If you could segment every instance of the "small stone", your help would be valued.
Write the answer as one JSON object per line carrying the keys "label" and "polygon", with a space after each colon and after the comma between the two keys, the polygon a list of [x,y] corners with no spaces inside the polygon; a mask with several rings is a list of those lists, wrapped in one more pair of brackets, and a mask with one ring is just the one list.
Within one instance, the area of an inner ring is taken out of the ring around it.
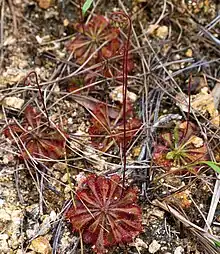
{"label": "small stone", "polygon": [[19,82],[25,78],[27,73],[26,72],[23,67],[21,71],[21,69],[18,69],[19,62],[18,64],[17,62],[17,68],[10,68],[0,76],[0,87],[2,88],[7,87],[8,84],[12,85],[13,84]]}
{"label": "small stone", "polygon": [[68,185],[67,185],[64,190],[64,193],[68,193],[72,191],[72,187]]}
{"label": "small stone", "polygon": [[58,84],[54,87],[53,93],[54,91],[55,94],[59,94],[60,92],[60,88]]}
{"label": "small stone", "polygon": [[61,179],[61,181],[65,183],[68,182],[69,176],[69,174],[67,172],[66,175],[65,173]]}
{"label": "small stone", "polygon": [[42,44],[43,40],[38,34],[36,37],[35,37],[38,43],[41,44]]}
{"label": "small stone", "polygon": [[192,49],[188,49],[185,54],[187,57],[192,57],[193,53]]}
{"label": "small stone", "polygon": [[8,108],[21,109],[24,104],[24,100],[20,98],[14,97],[6,97],[4,100],[4,105],[10,107]]}
{"label": "small stone", "polygon": [[169,31],[167,26],[160,26],[156,31],[156,36],[161,39],[167,39],[165,38],[169,35],[168,34]]}
{"label": "small stone", "polygon": [[38,0],[39,4],[39,7],[43,9],[47,9],[51,6],[52,2],[51,0]]}
{"label": "small stone", "polygon": [[7,240],[9,238],[8,234],[0,234],[0,240]]}
{"label": "small stone", "polygon": [[41,235],[45,235],[50,231],[51,227],[51,219],[49,215],[44,215],[43,217],[43,221],[41,225],[40,226],[38,234]]}
{"label": "small stone", "polygon": [[38,237],[31,242],[31,249],[38,253],[43,254],[50,254],[52,253],[52,249],[48,240],[46,237],[38,236],[40,237]]}
{"label": "small stone", "polygon": [[55,221],[57,219],[57,215],[55,211],[53,209],[50,214],[50,217],[52,221]]}
{"label": "small stone", "polygon": [[149,249],[148,249],[150,253],[155,253],[160,249],[161,245],[155,240],[154,239],[150,245],[149,244]]}
{"label": "small stone", "polygon": [[0,240],[0,253],[10,253],[9,245],[8,244],[7,240],[3,239],[4,240]]}
{"label": "small stone", "polygon": [[148,26],[147,33],[148,34],[150,35],[154,33],[154,32],[158,27],[158,25],[156,24],[152,24]]}
{"label": "small stone", "polygon": [[[113,90],[112,90],[110,94],[110,98],[114,101],[119,101],[117,102],[123,103],[123,86],[119,86],[117,87]],[[136,101],[137,99],[137,95],[135,93],[128,91],[127,92],[127,97],[132,103]]]}
{"label": "small stone", "polygon": [[71,118],[67,118],[69,119],[67,121],[69,125],[73,124],[73,118],[69,117]]}
{"label": "small stone", "polygon": [[11,218],[10,214],[7,213],[5,209],[0,209],[0,221],[6,222],[4,221],[10,221],[11,219]]}
{"label": "small stone", "polygon": [[148,245],[140,238],[136,238],[135,243],[136,248],[140,249],[141,250],[143,248],[147,249],[148,247]]}
{"label": "small stone", "polygon": [[66,28],[69,24],[69,20],[68,19],[64,19],[63,22],[63,24]]}
{"label": "small stone", "polygon": [[192,142],[195,147],[198,148],[203,146],[204,144],[203,139],[199,137],[195,136],[192,137]]}
{"label": "small stone", "polygon": [[184,250],[182,246],[178,246],[174,251],[174,254],[180,254],[184,253]]}
{"label": "small stone", "polygon": [[11,160],[12,162],[14,157],[12,154],[6,154],[8,155],[4,155],[3,158],[3,162],[4,164],[8,164]]}
{"label": "small stone", "polygon": [[65,172],[67,167],[66,163],[61,162],[57,162],[59,163],[55,163],[53,166],[53,170],[54,169],[61,172]]}

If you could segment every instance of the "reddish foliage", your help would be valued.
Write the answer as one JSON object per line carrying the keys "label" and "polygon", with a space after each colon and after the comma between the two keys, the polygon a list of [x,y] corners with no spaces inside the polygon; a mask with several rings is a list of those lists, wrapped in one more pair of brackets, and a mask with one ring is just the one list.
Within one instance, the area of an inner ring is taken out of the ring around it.
{"label": "reddish foliage", "polygon": [[75,91],[79,89],[84,86],[84,77],[75,77],[71,79],[68,83],[68,91],[71,92]]}
{"label": "reddish foliage", "polygon": [[[123,71],[123,46],[122,49],[119,50],[115,53],[114,58],[110,59],[98,69],[97,69],[104,77],[109,78],[114,78],[119,84],[119,82],[122,83]],[[127,73],[129,73],[133,71],[134,65],[132,57],[132,56],[129,52],[128,56],[127,65]]]}
{"label": "reddish foliage", "polygon": [[[208,153],[207,148],[202,139],[196,136],[197,130],[196,126],[193,123],[189,122],[187,128],[187,122],[182,122],[176,126],[172,132],[162,133],[157,143],[154,148],[153,159],[156,164],[165,168],[168,170],[172,168],[176,168],[177,169],[181,167],[187,168],[190,163],[207,160],[208,158]],[[194,166],[187,169],[189,169],[193,171],[198,167]],[[183,171],[184,174],[187,171]]]}
{"label": "reddish foliage", "polygon": [[[103,16],[95,16],[89,23],[85,25],[80,23],[75,24],[75,28],[78,32],[78,34],[67,46],[68,49],[73,52],[77,63],[82,64],[105,42],[107,43],[102,47],[97,52],[92,58],[87,65],[91,65],[99,63],[104,60],[108,60],[95,69],[93,74],[91,73],[84,75],[83,83],[88,84],[94,82],[95,78],[97,78],[97,72],[107,78],[115,78],[116,81],[122,83],[123,69],[123,63],[125,42],[120,36],[120,29],[112,27],[108,19]],[[129,52],[127,60],[127,71],[128,73],[132,71],[134,67],[133,59],[131,54]],[[75,87],[73,83],[73,91]]]}
{"label": "reddish foliage", "polygon": [[73,231],[80,231],[82,234],[84,242],[90,244],[94,245],[95,252],[101,254],[106,253],[105,248],[120,243],[127,243],[132,241],[132,238],[137,236],[142,231],[141,218],[141,208],[136,204],[137,198],[137,188],[127,187],[123,188],[120,184],[120,176],[114,175],[109,178],[103,176],[89,175],[87,178],[81,188],[76,192],[75,205],[70,208],[67,213],[66,216],[70,221],[72,225]]}
{"label": "reddish foliage", "polygon": [[[95,81],[96,77],[94,73],[87,73],[84,75],[80,75],[76,77],[71,78],[71,80],[69,80],[68,84],[68,88],[67,88],[69,92],[72,92],[77,90],[85,86],[85,85],[89,85],[93,83]],[[81,91],[77,92],[77,93],[81,93],[79,92]],[[89,90],[92,88],[87,89]]]}
{"label": "reddish foliage", "polygon": [[[103,16],[96,16],[86,25],[78,23],[75,26],[75,28],[79,33],[67,46],[68,49],[73,52],[77,63],[82,64],[95,52],[98,51],[94,55],[87,65],[95,64],[101,60],[112,57],[116,52],[119,48],[120,43],[118,38],[119,34],[119,29],[111,27],[109,21]],[[106,42],[106,44],[97,51],[99,47]]]}
{"label": "reddish foliage", "polygon": [[[91,137],[93,146],[101,150],[106,151],[110,142],[113,138],[118,145],[123,144],[124,134],[123,118],[121,115],[117,121],[109,116],[108,107],[104,104],[97,104],[96,108],[93,111],[94,117],[91,118],[91,122],[92,124],[89,129],[89,133]],[[126,144],[128,144],[131,140],[141,125],[140,119],[134,117],[134,113],[130,103],[127,108],[127,115],[126,113],[127,118],[125,119],[126,123]]]}
{"label": "reddish foliage", "polygon": [[64,136],[68,136],[63,132],[59,131],[55,128],[47,126],[47,120],[43,117],[41,113],[37,112],[37,110],[31,106],[29,106],[24,110],[25,117],[23,122],[20,127],[18,124],[12,124],[5,128],[4,131],[5,136],[13,140],[12,133],[15,137],[19,136],[19,141],[20,146],[23,150],[21,155],[23,159],[30,159],[29,154],[36,158],[44,158],[57,159],[63,156],[65,151],[65,140]]}

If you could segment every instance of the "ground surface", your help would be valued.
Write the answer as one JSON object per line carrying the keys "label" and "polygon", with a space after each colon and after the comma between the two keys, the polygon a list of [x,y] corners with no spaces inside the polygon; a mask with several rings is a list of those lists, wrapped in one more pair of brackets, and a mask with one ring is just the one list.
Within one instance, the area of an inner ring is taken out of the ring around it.
{"label": "ground surface", "polygon": [[[220,161],[220,138],[218,113],[220,82],[219,58],[220,54],[220,7],[217,1],[212,0],[182,1],[177,0],[163,1],[134,0],[130,1],[95,1],[95,6],[85,19],[91,19],[92,15],[99,14],[109,16],[111,12],[122,10],[131,14],[133,28],[130,46],[135,63],[128,79],[128,90],[134,98],[133,110],[142,123],[139,131],[129,144],[127,155],[128,168],[126,178],[129,185],[137,185],[139,189],[139,204],[142,208],[143,232],[130,244],[111,248],[108,253],[220,253],[219,249],[215,246],[220,230],[217,175],[212,169],[204,165],[200,165],[195,172],[172,173],[153,160],[153,152],[160,141],[160,135],[164,130],[171,131],[180,119],[192,121],[198,128],[197,135],[207,147],[207,160]],[[85,89],[75,95],[69,92],[71,80],[68,76],[75,72],[77,77],[79,67],[66,46],[72,37],[76,35],[73,24],[80,21],[78,1],[51,1],[51,7],[47,6],[48,1],[1,0],[1,39],[0,56],[1,74],[0,78],[1,100],[0,122],[2,131],[9,123],[22,122],[24,115],[24,109],[30,104],[42,109],[42,101],[36,86],[26,86],[23,81],[30,71],[37,71],[44,99],[50,119],[59,125],[68,134],[69,148],[66,158],[48,163],[40,162],[35,165],[33,161],[22,160],[20,155],[21,151],[12,138],[6,138],[5,133],[1,132],[0,166],[0,253],[45,253],[92,253],[90,245],[81,245],[78,234],[72,234],[70,226],[63,214],[71,199],[71,186],[75,188],[80,178],[89,173],[105,174],[114,173],[121,173],[121,148],[114,144],[104,153],[94,149],[88,130],[91,123],[91,114],[88,108],[95,103],[90,98],[106,102],[114,106],[118,104],[109,95],[117,86],[114,80],[100,77],[101,82],[90,89]],[[188,90],[194,99],[194,106],[189,115],[189,108],[183,105],[184,93],[187,99]],[[209,213],[207,223],[210,230],[203,231]]]}

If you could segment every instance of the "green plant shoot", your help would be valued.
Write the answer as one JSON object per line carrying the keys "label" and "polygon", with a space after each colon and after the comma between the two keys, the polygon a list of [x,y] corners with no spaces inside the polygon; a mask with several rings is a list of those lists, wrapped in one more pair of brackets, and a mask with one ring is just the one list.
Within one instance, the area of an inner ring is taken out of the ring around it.
{"label": "green plant shoot", "polygon": [[85,14],[90,7],[93,1],[94,0],[86,0],[84,4],[83,5],[82,10],[84,16]]}
{"label": "green plant shoot", "polygon": [[201,161],[203,162],[199,162],[207,165],[210,167],[216,172],[220,174],[220,169],[219,165],[218,167],[219,163],[217,163],[210,161]]}

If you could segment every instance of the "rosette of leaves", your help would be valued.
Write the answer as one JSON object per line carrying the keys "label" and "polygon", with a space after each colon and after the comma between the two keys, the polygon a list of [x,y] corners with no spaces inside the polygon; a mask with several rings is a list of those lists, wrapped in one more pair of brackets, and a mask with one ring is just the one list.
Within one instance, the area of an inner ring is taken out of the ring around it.
{"label": "rosette of leaves", "polygon": [[190,171],[195,173],[198,166],[195,164],[200,161],[204,161],[208,159],[208,153],[206,145],[204,143],[203,139],[197,136],[198,131],[196,126],[192,122],[188,122],[184,121],[186,122],[178,123],[172,131],[163,133],[159,136],[158,141],[155,145],[153,155],[153,160],[157,165],[162,167],[167,170],[174,169],[184,169],[184,174],[186,169]]}
{"label": "rosette of leaves", "polygon": [[30,159],[30,155],[35,158],[48,159],[58,159],[64,156],[65,150],[65,144],[66,142],[64,138],[68,136],[56,126],[56,128],[48,125],[47,119],[32,106],[27,106],[24,112],[24,120],[21,124],[11,124],[4,129],[5,136],[11,139],[16,139],[18,144],[22,151],[21,158],[26,159]]}
{"label": "rosette of leaves", "polygon": [[118,51],[120,44],[118,37],[119,35],[119,29],[111,26],[109,20],[105,17],[100,15],[96,15],[98,16],[93,17],[91,21],[86,24],[78,23],[73,26],[78,33],[74,39],[67,45],[68,50],[72,51],[76,60],[77,64],[83,64],[93,53],[93,56],[87,65],[92,65],[101,61],[108,58],[112,57]]}
{"label": "rosette of leaves", "polygon": [[119,175],[113,175],[109,178],[102,176],[98,176],[93,174],[93,175],[88,176],[80,188],[76,191],[76,195],[74,201],[74,205],[67,211],[66,216],[72,225],[73,231],[82,232],[83,241],[88,244],[92,244],[95,252],[101,254],[106,253],[106,248],[121,243],[128,243],[142,231],[141,213],[141,209],[137,204],[137,188],[131,187],[122,187],[121,183],[121,179]]}
{"label": "rosette of leaves", "polygon": [[[103,64],[100,68],[97,68],[97,69],[104,77],[109,78],[114,78],[115,81],[119,84],[121,84],[123,80],[123,61],[124,55],[123,53],[124,49],[124,45],[122,44],[120,49],[116,52],[115,51],[115,55],[110,59],[104,63]],[[127,72],[130,73],[131,73],[134,68],[134,65],[133,58],[131,53],[128,54],[127,65]]]}
{"label": "rosette of leaves", "polygon": [[[91,119],[91,125],[89,128],[89,133],[92,141],[92,145],[96,148],[103,151],[107,151],[113,143],[117,144],[118,146],[123,145],[124,133],[123,117],[120,111],[118,117],[113,119],[109,114],[107,105],[99,103],[96,106],[93,111],[93,115]],[[137,132],[141,125],[141,121],[135,116],[132,105],[129,103],[127,103],[126,122],[126,145],[130,142]]]}

